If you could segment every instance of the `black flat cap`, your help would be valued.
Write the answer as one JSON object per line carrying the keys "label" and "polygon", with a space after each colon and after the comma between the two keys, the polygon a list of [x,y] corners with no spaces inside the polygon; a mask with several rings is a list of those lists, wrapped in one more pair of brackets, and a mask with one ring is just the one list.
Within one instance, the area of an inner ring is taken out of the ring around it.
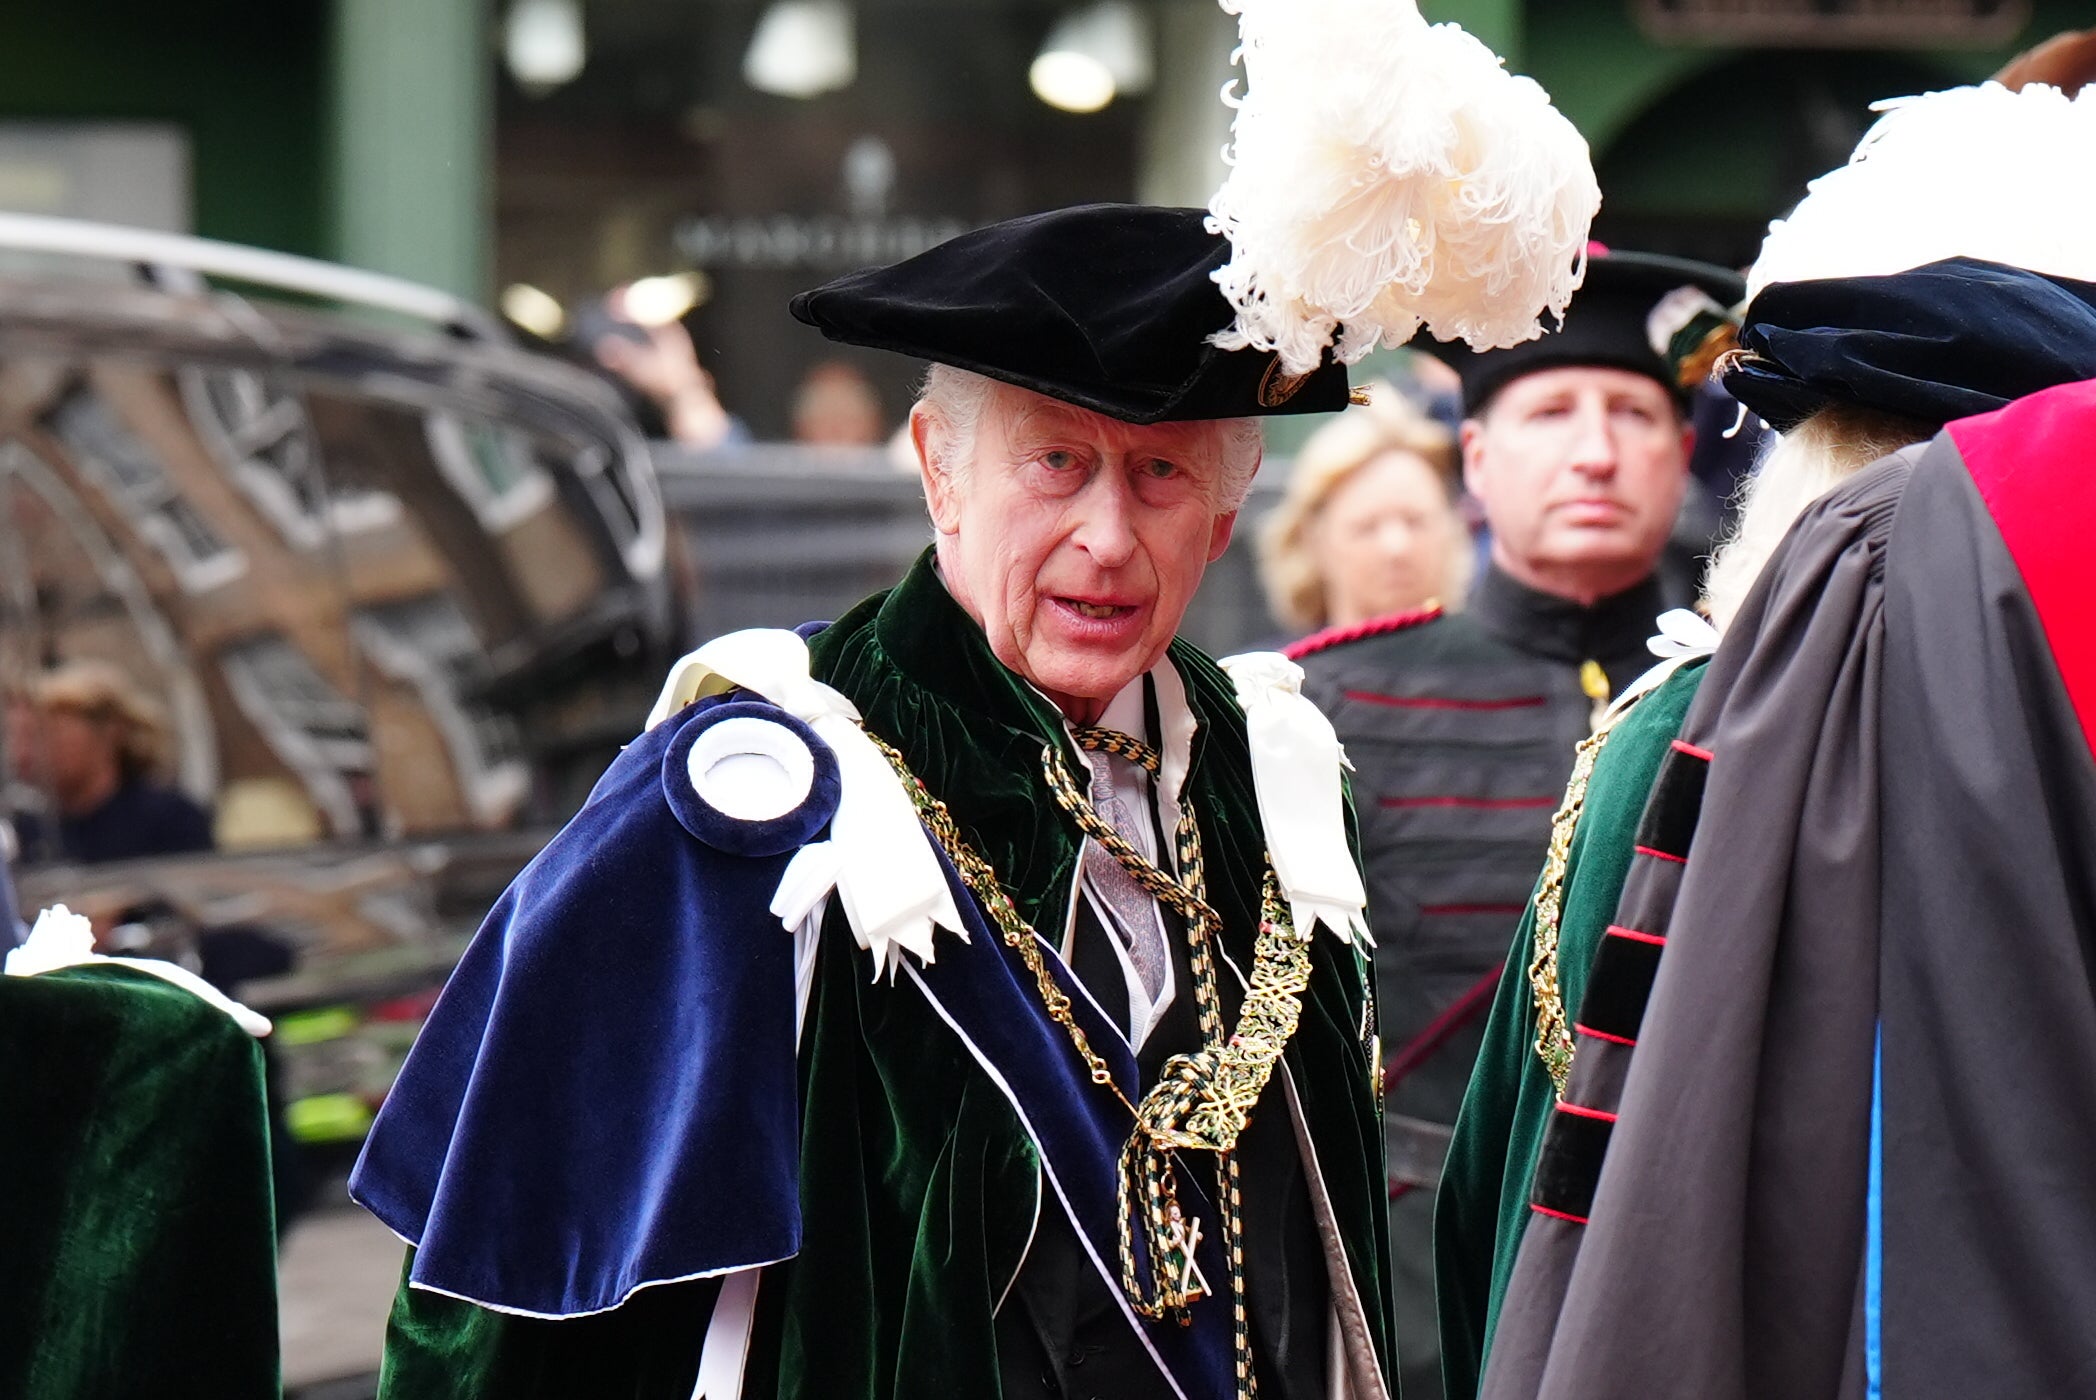
{"label": "black flat cap", "polygon": [[1747,307],[1737,355],[1727,358],[1722,378],[1725,389],[1778,431],[1787,432],[1823,407],[1850,404],[1901,416],[1931,427],[2003,407],[2026,394],[2096,376],[2096,285],[1976,259],[1951,258],[1894,274],[1776,283],[1764,288]]}
{"label": "black flat cap", "polygon": [[792,314],[834,341],[892,351],[968,370],[1132,423],[1337,411],[1349,402],[1346,369],[1329,358],[1306,376],[1288,376],[1269,351],[1223,351],[1207,342],[1234,321],[1234,312],[1210,276],[1230,258],[1227,239],[1206,230],[1202,210],[1097,203],[1050,211],[979,228],[894,265],[849,274],[792,299]]}
{"label": "black flat cap", "polygon": [[[1541,370],[1574,366],[1595,366],[1624,369],[1654,378],[1685,402],[1687,387],[1680,382],[1676,356],[1653,349],[1651,320],[1660,303],[1681,288],[1699,289],[1720,309],[1731,309],[1744,295],[1744,278],[1720,266],[1666,256],[1601,250],[1598,245],[1590,251],[1586,277],[1570,303],[1562,326],[1514,347],[1478,352],[1461,344],[1419,339],[1413,346],[1447,362],[1460,376],[1466,413],[1477,415],[1500,389],[1518,377]],[[1672,340],[1678,327],[1668,326],[1664,338]]]}

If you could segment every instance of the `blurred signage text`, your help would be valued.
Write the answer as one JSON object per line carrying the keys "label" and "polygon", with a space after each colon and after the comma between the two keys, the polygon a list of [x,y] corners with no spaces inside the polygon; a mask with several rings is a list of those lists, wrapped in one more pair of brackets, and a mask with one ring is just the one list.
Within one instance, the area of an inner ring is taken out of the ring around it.
{"label": "blurred signage text", "polygon": [[81,218],[170,232],[187,232],[191,221],[191,155],[189,135],[178,127],[153,123],[0,121],[0,211]]}
{"label": "blurred signage text", "polygon": [[969,223],[949,218],[807,216],[782,214],[761,216],[694,216],[679,221],[673,233],[675,248],[693,267],[708,268],[815,269],[845,271],[903,260],[968,230]]}
{"label": "blurred signage text", "polygon": [[2011,43],[2031,19],[2031,0],[1633,0],[1639,25],[1651,36],[1661,40],[1748,43],[1782,47],[1898,47],[1993,46]]}

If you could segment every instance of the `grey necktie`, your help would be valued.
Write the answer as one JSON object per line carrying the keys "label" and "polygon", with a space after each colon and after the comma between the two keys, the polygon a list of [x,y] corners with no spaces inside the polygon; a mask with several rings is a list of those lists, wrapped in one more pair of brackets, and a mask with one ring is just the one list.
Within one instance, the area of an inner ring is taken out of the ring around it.
{"label": "grey necktie", "polygon": [[[1145,993],[1153,1007],[1162,993],[1165,981],[1167,955],[1153,897],[1097,841],[1085,841],[1084,867],[1093,889],[1108,912],[1115,931],[1127,948]],[[1091,799],[1097,814],[1138,849],[1142,849],[1135,817],[1118,795],[1109,765],[1118,760],[1103,751],[1086,754],[1091,770]]]}

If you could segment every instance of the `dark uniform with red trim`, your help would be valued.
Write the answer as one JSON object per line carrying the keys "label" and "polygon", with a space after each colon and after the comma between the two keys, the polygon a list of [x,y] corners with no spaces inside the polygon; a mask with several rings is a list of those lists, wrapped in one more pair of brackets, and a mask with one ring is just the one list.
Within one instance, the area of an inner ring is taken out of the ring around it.
{"label": "dark uniform with red trim", "polygon": [[1588,735],[1598,706],[1652,665],[1646,643],[1659,613],[1683,600],[1667,598],[1657,577],[1589,608],[1527,588],[1493,567],[1462,614],[1429,609],[1311,636],[1290,650],[1306,670],[1305,692],[1331,716],[1351,761],[1374,937],[1386,1094],[1386,1123],[1400,1363],[1405,1400],[1441,1395],[1431,1250],[1434,1189],[1503,962],[1535,879],[1578,741]]}

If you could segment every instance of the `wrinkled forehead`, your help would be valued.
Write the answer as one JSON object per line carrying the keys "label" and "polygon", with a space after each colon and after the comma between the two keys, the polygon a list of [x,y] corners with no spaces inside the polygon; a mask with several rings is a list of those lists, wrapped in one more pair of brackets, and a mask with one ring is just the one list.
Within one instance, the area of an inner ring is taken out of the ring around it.
{"label": "wrinkled forehead", "polygon": [[999,414],[1006,442],[1020,450],[1055,441],[1074,442],[1119,455],[1164,457],[1192,471],[1215,475],[1222,466],[1224,435],[1219,422],[1196,421],[1132,424],[1011,385],[998,385],[986,412]]}

